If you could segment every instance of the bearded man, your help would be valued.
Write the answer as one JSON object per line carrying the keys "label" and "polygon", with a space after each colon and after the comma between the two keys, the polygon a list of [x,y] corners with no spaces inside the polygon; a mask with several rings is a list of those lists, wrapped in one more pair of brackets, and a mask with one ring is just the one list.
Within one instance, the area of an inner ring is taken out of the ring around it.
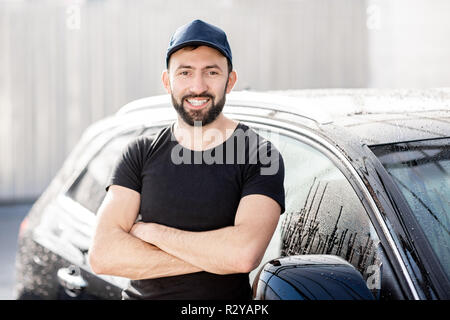
{"label": "bearded man", "polygon": [[[163,85],[172,98],[172,102],[178,116],[176,121],[159,132],[155,139],[145,135],[137,138],[127,145],[116,164],[106,187],[107,194],[99,210],[96,231],[89,254],[90,266],[95,273],[125,277],[131,280],[129,286],[122,294],[123,299],[231,299],[248,300],[252,298],[249,273],[259,265],[277,225],[280,214],[284,212],[284,168],[282,158],[275,147],[246,125],[225,116],[222,112],[228,94],[236,83],[237,75],[233,69],[231,50],[225,33],[217,27],[198,19],[177,29],[170,41],[166,56],[166,68],[162,75]],[[271,155],[269,163],[263,163],[259,154],[261,150]],[[269,174],[263,172],[268,166],[275,167]],[[215,161],[204,161],[207,153]],[[194,163],[182,159],[201,159]],[[139,213],[143,219],[136,223]]]}

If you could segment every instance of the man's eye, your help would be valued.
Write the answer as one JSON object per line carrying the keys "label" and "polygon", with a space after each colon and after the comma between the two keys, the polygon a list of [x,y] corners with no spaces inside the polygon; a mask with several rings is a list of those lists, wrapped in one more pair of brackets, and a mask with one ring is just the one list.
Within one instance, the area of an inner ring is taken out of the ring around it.
{"label": "man's eye", "polygon": [[190,73],[187,71],[181,71],[179,74],[183,76],[186,76]]}
{"label": "man's eye", "polygon": [[218,75],[218,72],[214,71],[209,71],[209,74],[212,75]]}

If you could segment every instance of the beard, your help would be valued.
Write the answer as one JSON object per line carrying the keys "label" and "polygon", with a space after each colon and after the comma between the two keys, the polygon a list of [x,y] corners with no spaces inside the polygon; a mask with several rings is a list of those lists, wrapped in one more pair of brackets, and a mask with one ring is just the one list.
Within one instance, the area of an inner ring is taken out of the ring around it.
{"label": "beard", "polygon": [[[223,96],[216,102],[214,96],[206,92],[202,94],[196,95],[189,95],[183,96],[180,103],[176,100],[173,94],[171,94],[172,103],[175,109],[184,122],[191,126],[197,125],[201,122],[201,127],[211,123],[219,116],[223,109],[224,105],[226,101],[226,90],[224,90]],[[192,98],[209,98],[211,102],[211,106],[209,108],[200,110],[186,110],[183,106],[185,100]]]}

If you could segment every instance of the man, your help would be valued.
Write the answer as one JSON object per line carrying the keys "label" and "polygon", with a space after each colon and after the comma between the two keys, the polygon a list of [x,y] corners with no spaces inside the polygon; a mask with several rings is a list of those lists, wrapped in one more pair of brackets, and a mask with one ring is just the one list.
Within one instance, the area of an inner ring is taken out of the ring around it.
{"label": "man", "polygon": [[[131,278],[129,287],[123,292],[123,299],[252,299],[248,273],[258,266],[276,227],[280,214],[284,212],[284,168],[282,158],[268,140],[263,139],[247,126],[226,117],[222,112],[226,94],[232,90],[237,78],[236,72],[232,68],[232,55],[225,33],[220,29],[198,19],[179,28],[172,37],[166,56],[167,69],[162,73],[162,81],[178,114],[177,122],[159,132],[154,141],[145,136],[138,137],[127,146],[116,165],[106,188],[107,194],[98,212],[98,223],[88,258],[93,272]],[[139,213],[143,221],[134,223]],[[276,168],[263,174],[263,169]]]}

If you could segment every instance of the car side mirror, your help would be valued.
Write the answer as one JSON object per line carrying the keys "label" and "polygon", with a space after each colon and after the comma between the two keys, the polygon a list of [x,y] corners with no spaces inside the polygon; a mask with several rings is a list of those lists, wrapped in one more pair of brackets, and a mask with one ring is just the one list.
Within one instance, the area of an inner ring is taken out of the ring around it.
{"label": "car side mirror", "polygon": [[259,273],[255,278],[253,291],[255,300],[373,300],[374,298],[359,271],[344,259],[340,257],[332,255],[298,255],[275,259],[268,262],[262,267]]}

